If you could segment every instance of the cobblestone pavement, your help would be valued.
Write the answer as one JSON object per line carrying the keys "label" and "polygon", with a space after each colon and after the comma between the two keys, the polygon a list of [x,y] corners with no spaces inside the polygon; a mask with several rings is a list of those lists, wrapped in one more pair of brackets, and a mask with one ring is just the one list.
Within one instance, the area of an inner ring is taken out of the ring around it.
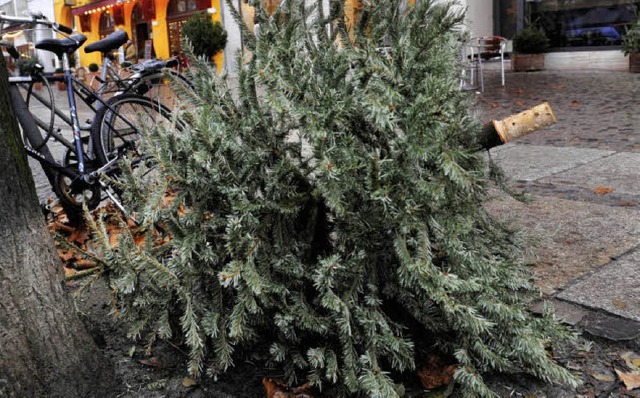
{"label": "cobblestone pavement", "polygon": [[489,211],[532,233],[531,254],[532,271],[538,278],[538,285],[555,306],[556,314],[582,334],[576,346],[559,347],[554,354],[558,362],[570,369],[584,383],[575,390],[545,384],[529,378],[512,377],[502,384],[499,378],[490,378],[492,386],[501,396],[538,397],[640,397],[640,389],[628,389],[616,373],[629,355],[640,356],[640,264],[640,188],[640,113],[636,108],[640,103],[640,75],[625,72],[547,71],[524,73],[507,72],[505,88],[500,86],[499,70],[486,70],[485,75],[485,92],[476,94],[473,108],[481,122],[502,119],[547,101],[554,111],[558,122],[551,127],[530,134],[492,152],[493,158],[504,166],[516,192],[525,192],[533,201],[528,203],[499,199],[489,204]]}
{"label": "cobblestone pavement", "polygon": [[592,148],[620,151],[640,151],[640,141],[637,134],[640,129],[640,75],[623,72],[546,71],[522,73],[507,73],[505,87],[500,87],[498,71],[490,70],[485,72],[486,87],[484,93],[476,96],[476,110],[481,112],[481,120],[500,119],[522,111],[545,101],[549,102],[558,120],[555,126],[519,139],[517,143],[522,144]]}
{"label": "cobblestone pavement", "polygon": [[[636,153],[640,151],[640,75],[623,72],[599,71],[544,71],[519,73],[507,72],[505,88],[500,86],[499,70],[485,71],[485,92],[476,95],[474,109],[480,120],[485,122],[510,116],[546,101],[550,104],[557,118],[557,123],[553,126],[517,139],[517,145],[527,145],[584,148]],[[593,191],[566,184],[554,184],[537,181],[515,181],[514,186],[528,193],[587,201],[612,206],[634,207],[640,200],[640,192],[622,194],[616,191],[610,195],[593,195]]]}

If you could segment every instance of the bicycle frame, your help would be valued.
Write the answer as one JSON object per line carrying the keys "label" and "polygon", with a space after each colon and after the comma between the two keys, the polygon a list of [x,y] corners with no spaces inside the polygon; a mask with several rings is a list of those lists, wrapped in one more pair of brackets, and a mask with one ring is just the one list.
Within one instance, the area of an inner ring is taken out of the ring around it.
{"label": "bicycle frame", "polygon": [[[77,79],[70,75],[63,77],[67,84],[67,96],[72,104],[70,111],[72,116],[68,116],[54,105],[50,103],[43,97],[41,102],[48,108],[54,110],[73,130],[73,143],[57,132],[50,132],[56,141],[74,152],[78,158],[78,173],[71,169],[55,161],[52,157],[29,146],[24,145],[28,155],[44,165],[64,175],[74,179],[83,176],[92,177],[109,169],[112,164],[108,164],[90,173],[85,173],[85,154],[83,150],[80,133],[81,129],[78,120],[74,93],[80,90],[84,90],[90,93],[90,89]],[[10,77],[10,88],[12,101],[15,108],[27,110],[27,104],[18,86],[38,81],[39,77]],[[26,129],[25,134],[31,146],[37,147],[41,145],[38,139],[44,140],[40,131],[33,131]],[[22,120],[21,125],[29,125],[44,128],[39,121],[29,111],[17,112],[22,117],[27,117],[32,120],[26,121]],[[108,107],[104,100],[96,98],[102,105]],[[58,81],[62,78],[46,78],[51,81]],[[125,119],[122,119],[132,127],[135,127]],[[74,84],[79,85],[80,89],[75,88]]]}
{"label": "bicycle frame", "polygon": [[[45,173],[54,189],[59,189],[58,181],[59,175],[71,179],[66,186],[72,186],[78,184],[80,189],[86,186],[90,189],[102,190],[122,212],[126,211],[109,187],[107,183],[98,177],[102,174],[107,174],[112,170],[117,170],[114,166],[128,150],[135,149],[135,143],[128,141],[118,148],[114,156],[95,170],[87,171],[87,161],[91,160],[85,154],[76,104],[76,94],[95,111],[103,115],[108,110],[112,115],[111,121],[93,120],[92,125],[112,122],[114,117],[124,122],[124,128],[138,131],[136,125],[111,107],[108,102],[72,75],[69,63],[69,53],[80,47],[87,38],[83,36],[67,36],[70,40],[63,41],[51,40],[41,42],[41,48],[36,42],[36,48],[54,52],[62,62],[63,77],[49,77],[44,75],[42,66],[37,65],[30,77],[12,77],[8,79],[10,93],[16,116],[23,131],[25,141],[24,146],[28,156],[32,157],[42,165]],[[16,17],[0,15],[0,45],[6,48],[10,55],[16,59],[20,56],[11,43],[1,40],[2,31],[8,27],[26,25],[30,26],[43,25],[57,32],[71,34],[71,29],[47,20],[41,13],[34,13],[27,17]],[[55,102],[50,95],[51,101],[32,92],[31,88],[33,82],[45,82],[50,91],[49,82],[64,81],[66,85],[66,94],[69,106],[69,118],[55,107]],[[50,127],[38,122],[38,118],[29,110],[27,102],[20,91],[20,86],[27,87],[27,95],[33,94],[43,105],[52,111],[52,121]],[[46,143],[52,136],[76,155],[77,163],[66,164],[70,158],[66,158],[63,164],[56,162]],[[53,130],[54,113],[71,126],[73,138],[70,142]],[[100,111],[91,105],[97,100]],[[42,134],[41,129],[46,132],[46,137]],[[89,141],[89,150],[93,147]]]}

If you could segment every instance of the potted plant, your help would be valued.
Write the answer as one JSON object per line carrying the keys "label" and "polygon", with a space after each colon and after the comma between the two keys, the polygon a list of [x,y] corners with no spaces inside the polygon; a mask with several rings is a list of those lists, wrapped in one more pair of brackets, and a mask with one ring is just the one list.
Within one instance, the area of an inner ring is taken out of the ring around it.
{"label": "potted plant", "polygon": [[86,78],[87,85],[88,85],[94,89],[97,89],[98,85],[98,83],[96,79],[95,78],[99,72],[100,69],[97,63],[89,63],[88,68],[89,72]]}
{"label": "potted plant", "polygon": [[[30,76],[37,67],[42,68],[39,63],[38,58],[32,55],[22,57],[16,62],[16,66],[18,70],[19,76]],[[38,90],[42,88],[42,82],[34,82],[34,88]]]}
{"label": "potted plant", "polygon": [[183,37],[189,40],[193,48],[194,55],[199,56],[205,56],[208,61],[226,46],[227,40],[227,33],[219,22],[214,22],[209,14],[203,13],[196,13],[186,21],[182,27],[182,33]]}
{"label": "potted plant", "polygon": [[629,55],[629,72],[636,73],[640,73],[640,25],[636,20],[636,22],[627,27],[624,35],[622,39],[622,50],[625,56]]}
{"label": "potted plant", "polygon": [[544,31],[540,28],[529,22],[528,22],[524,28],[518,32],[513,38],[513,53],[511,59],[512,71],[534,71],[544,69],[545,63],[545,53],[549,45],[549,41]]}
{"label": "potted plant", "polygon": [[19,59],[16,63],[18,69],[19,75],[24,76],[30,76],[38,63],[38,59],[34,56],[24,56]]}

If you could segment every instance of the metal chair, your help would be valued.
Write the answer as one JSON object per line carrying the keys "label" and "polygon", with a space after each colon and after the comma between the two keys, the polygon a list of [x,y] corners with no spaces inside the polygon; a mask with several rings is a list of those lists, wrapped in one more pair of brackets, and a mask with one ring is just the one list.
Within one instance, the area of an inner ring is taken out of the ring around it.
{"label": "metal chair", "polygon": [[482,63],[493,59],[499,59],[501,64],[501,82],[503,87],[505,84],[505,78],[504,55],[507,39],[500,36],[487,36],[483,37],[475,37],[470,39],[469,46],[472,50],[471,52],[472,62],[477,62],[478,64],[480,85],[481,91],[484,91],[483,68]]}
{"label": "metal chair", "polygon": [[481,73],[481,66],[478,60],[477,53],[477,47],[472,43],[468,41],[461,49],[461,59],[463,67],[462,67],[460,83],[460,88],[465,91],[474,91],[482,87],[478,83]]}

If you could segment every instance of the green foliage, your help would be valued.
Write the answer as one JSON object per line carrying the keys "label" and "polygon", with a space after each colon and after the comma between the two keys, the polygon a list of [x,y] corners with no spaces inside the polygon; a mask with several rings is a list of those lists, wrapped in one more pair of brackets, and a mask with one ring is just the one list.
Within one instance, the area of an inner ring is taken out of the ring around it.
{"label": "green foliage", "polygon": [[636,20],[636,22],[627,27],[622,39],[622,50],[625,56],[632,53],[640,53],[640,25]]}
{"label": "green foliage", "polygon": [[22,76],[26,76],[31,75],[39,61],[36,56],[25,56],[27,57],[22,57],[16,62],[16,66],[18,70],[18,73]]}
{"label": "green foliage", "polygon": [[183,37],[189,40],[193,47],[193,53],[196,55],[204,55],[208,60],[225,47],[227,40],[227,33],[219,22],[213,22],[210,16],[205,13],[196,13],[185,22],[182,28]]}
{"label": "green foliage", "polygon": [[549,46],[549,40],[545,33],[541,28],[530,22],[527,22],[525,27],[514,35],[513,40],[513,49],[515,53],[524,54],[537,54],[546,52]]}
{"label": "green foliage", "polygon": [[318,3],[290,0],[261,23],[259,38],[249,37],[250,59],[244,64],[238,54],[238,84],[233,89],[201,60],[196,60],[192,78],[198,94],[191,94],[181,116],[187,128],[149,131],[145,149],[155,159],[157,174],[124,167],[126,203],[147,230],[144,246],[136,245],[124,221],[117,248],[112,248],[103,224],[96,227],[118,315],[131,323],[130,336],[181,341],[190,351],[189,373],[221,374],[244,356],[276,367],[294,384],[307,380],[330,396],[396,397],[404,377],[410,377],[426,355],[436,352],[458,363],[455,378],[460,396],[491,396],[482,378],[482,373],[526,371],[548,381],[575,383],[572,375],[549,358],[544,346],[566,333],[549,315],[538,318],[527,312],[527,302],[538,294],[521,259],[515,235],[484,212],[489,170],[475,138],[481,127],[469,116],[469,97],[459,89],[460,24],[463,16],[432,0],[419,1],[411,10],[398,1],[382,0],[364,8],[352,40],[345,25],[343,2],[333,2],[327,16]]}

